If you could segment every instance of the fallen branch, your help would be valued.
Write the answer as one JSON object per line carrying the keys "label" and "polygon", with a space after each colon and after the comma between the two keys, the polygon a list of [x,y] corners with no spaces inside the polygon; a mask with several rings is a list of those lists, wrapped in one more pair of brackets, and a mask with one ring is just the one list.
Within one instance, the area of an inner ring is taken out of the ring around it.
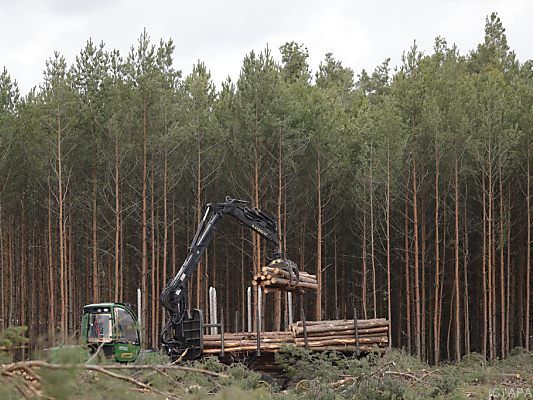
{"label": "fallen branch", "polygon": [[171,365],[176,365],[181,363],[181,362],[188,352],[189,348],[186,348],[179,357],[178,359],[171,363]]}
{"label": "fallen branch", "polygon": [[384,374],[387,375],[391,375],[403,377],[408,378],[414,380],[418,382],[422,382],[422,380],[414,375],[409,373],[398,371],[392,371],[388,370],[390,371],[384,371]]}
{"label": "fallen branch", "polygon": [[24,366],[30,367],[39,367],[53,369],[78,369],[95,370],[100,371],[100,369],[113,370],[119,369],[122,370],[154,370],[158,369],[169,370],[180,370],[188,372],[193,372],[220,378],[228,378],[230,375],[215,372],[198,368],[181,366],[168,364],[169,365],[150,365],[114,364],[101,366],[82,364],[51,364],[44,361],[36,360],[32,360],[30,361],[20,362],[7,365],[1,370],[2,374],[5,372],[10,372],[15,370],[24,368]]}
{"label": "fallen branch", "polygon": [[92,360],[94,360],[96,358],[103,347],[105,343],[106,342],[101,342],[97,349],[91,357],[87,360],[85,364],[90,364]]}
{"label": "fallen branch", "polygon": [[[108,370],[111,369],[117,369],[115,365],[110,365],[105,367],[101,366],[84,364],[72,364],[68,365],[52,364],[42,361],[36,360],[31,361],[20,362],[7,365],[2,369],[1,374],[6,376],[10,376],[12,371],[15,371],[21,369],[25,371],[29,370],[32,367],[36,367],[52,369],[81,369],[95,371],[111,377],[129,382],[139,387],[163,396],[168,399],[178,399],[180,398],[171,394],[163,392],[149,385],[139,381],[129,376],[123,375]],[[33,372],[32,375],[36,376]]]}
{"label": "fallen branch", "polygon": [[[229,378],[227,374],[210,371],[198,368],[173,365],[125,365],[115,364],[102,366],[89,364],[53,364],[39,360],[30,360],[32,361],[19,362],[6,365],[0,369],[0,375],[9,377],[13,376],[13,371],[21,370],[26,372],[39,382],[41,378],[31,368],[35,367],[59,370],[74,369],[94,371],[120,380],[126,381],[144,390],[152,392],[163,396],[167,399],[178,399],[180,398],[172,394],[161,391],[147,384],[137,380],[132,377],[114,372],[111,370],[152,370],[160,373],[164,370],[177,370],[198,373],[219,378]],[[25,392],[23,397],[28,397]]]}

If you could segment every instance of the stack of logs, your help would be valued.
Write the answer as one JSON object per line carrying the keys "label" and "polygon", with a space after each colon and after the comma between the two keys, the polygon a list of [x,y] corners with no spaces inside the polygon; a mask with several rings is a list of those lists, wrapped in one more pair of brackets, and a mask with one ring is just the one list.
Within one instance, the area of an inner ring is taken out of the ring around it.
{"label": "stack of logs", "polygon": [[317,282],[316,275],[312,275],[303,271],[299,271],[298,279],[293,275],[286,271],[278,267],[268,266],[264,266],[261,271],[254,276],[252,283],[253,286],[260,285],[266,293],[279,290],[299,292],[302,293],[306,290],[317,290],[318,286]]}
{"label": "stack of logs", "polygon": [[[357,320],[357,328],[354,320],[310,321],[306,321],[305,328],[302,320],[291,325],[288,332],[260,332],[260,348],[262,352],[278,352],[284,345],[291,344],[297,347],[304,347],[318,351],[330,351],[353,352],[358,351],[365,353],[373,351],[384,352],[388,345],[389,325],[387,319],[371,319],[367,320]],[[241,332],[239,333],[224,333],[224,352],[245,352],[257,350],[257,332]],[[222,352],[222,339],[221,334],[215,335],[204,335],[204,354],[217,354]]]}
{"label": "stack of logs", "polygon": [[[257,333],[253,332],[240,332],[236,333],[224,333],[224,352],[244,352],[257,350]],[[289,331],[285,332],[260,332],[260,345],[261,351],[270,352],[276,352],[280,350],[282,345],[294,343],[294,336],[292,332]],[[221,334],[215,335],[204,335],[204,347],[203,354],[216,354],[221,353]]]}
{"label": "stack of logs", "polygon": [[290,327],[294,335],[296,346],[305,348],[307,340],[307,347],[316,350],[328,350],[369,352],[373,350],[375,346],[379,349],[383,349],[388,347],[388,335],[389,325],[387,319],[371,319],[367,320],[358,320],[356,325],[354,320],[307,321],[304,331],[303,321],[298,321]]}

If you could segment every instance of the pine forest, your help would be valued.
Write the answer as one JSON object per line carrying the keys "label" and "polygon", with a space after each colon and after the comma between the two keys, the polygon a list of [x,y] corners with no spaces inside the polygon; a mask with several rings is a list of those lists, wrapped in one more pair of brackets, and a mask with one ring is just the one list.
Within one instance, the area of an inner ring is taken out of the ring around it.
{"label": "pine forest", "polygon": [[[294,42],[245,54],[238,78],[214,83],[207,65],[199,61],[185,77],[180,71],[180,59],[171,40],[155,40],[144,30],[126,55],[89,40],[70,64],[58,51],[46,61],[42,81],[26,94],[20,93],[14,76],[4,68],[0,73],[0,332],[10,326],[28,326],[29,347],[35,349],[63,342],[79,334],[82,306],[99,302],[136,302],[138,287],[143,294],[141,321],[146,348],[157,348],[161,327],[167,317],[159,303],[159,294],[181,266],[207,203],[238,197],[272,215],[278,226],[284,253],[304,271],[317,275],[317,295],[295,300],[296,320],[303,306],[307,320],[359,318],[388,318],[393,348],[404,348],[420,360],[431,363],[459,359],[473,351],[492,359],[505,358],[514,347],[532,348],[533,116],[533,60],[519,60],[509,45],[502,21],[495,13],[487,17],[477,47],[464,54],[443,38],[436,37],[432,51],[422,53],[415,43],[407,43],[400,65],[393,67],[388,59],[371,71],[353,71],[332,54],[326,54],[316,70],[311,69],[306,45]],[[246,291],[255,275],[267,262],[267,241],[230,220],[217,233],[190,283],[189,306],[208,310],[209,287],[216,287],[228,330],[235,332],[246,325]],[[266,296],[265,330],[285,330],[287,317],[287,297],[274,293]]]}

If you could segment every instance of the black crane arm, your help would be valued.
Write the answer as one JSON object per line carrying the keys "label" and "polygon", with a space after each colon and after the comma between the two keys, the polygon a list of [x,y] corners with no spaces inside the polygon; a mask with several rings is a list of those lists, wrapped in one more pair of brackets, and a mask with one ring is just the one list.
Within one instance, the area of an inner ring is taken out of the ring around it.
{"label": "black crane arm", "polygon": [[[271,218],[257,209],[251,209],[243,205],[245,202],[227,197],[224,203],[209,203],[190,246],[188,254],[179,271],[162,291],[160,299],[162,305],[169,312],[170,320],[163,328],[160,339],[167,350],[180,349],[186,347],[182,338],[183,322],[187,315],[188,282],[196,270],[199,262],[206,249],[213,238],[216,230],[225,215],[230,215],[246,226],[255,231],[276,246],[271,259],[284,259],[280,249],[276,222]],[[291,261],[291,267],[296,266]]]}

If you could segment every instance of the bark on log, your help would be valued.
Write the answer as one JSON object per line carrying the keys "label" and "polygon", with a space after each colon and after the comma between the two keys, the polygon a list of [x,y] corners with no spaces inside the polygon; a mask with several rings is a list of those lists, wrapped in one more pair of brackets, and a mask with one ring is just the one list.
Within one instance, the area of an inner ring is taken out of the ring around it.
{"label": "bark on log", "polygon": [[[284,345],[291,344],[297,347],[307,347],[317,351],[356,351],[357,347],[363,352],[370,352],[376,349],[380,352],[389,345],[389,325],[386,319],[370,319],[368,320],[358,320],[356,333],[353,320],[309,321],[306,326],[307,340],[303,338],[303,322],[299,321],[291,325],[289,331],[285,332],[278,331],[270,332],[261,332],[260,341],[261,350],[265,352],[279,352]],[[257,350],[257,334],[252,332],[224,333],[224,351],[229,352],[248,352]],[[204,335],[204,354],[217,354],[221,352],[222,342],[221,335]],[[269,281],[282,279],[288,282],[288,280],[277,276],[269,280],[261,281],[261,285],[267,284],[272,285]]]}
{"label": "bark on log", "polygon": [[[273,284],[275,284],[289,287],[291,284],[290,280],[288,279],[275,276],[269,281]],[[293,285],[295,287],[300,287],[312,289],[316,290],[319,286],[315,283],[313,283],[305,282],[300,280],[297,284]]]}
{"label": "bark on log", "polygon": [[[354,323],[354,319],[348,320],[334,320],[312,321],[306,321],[306,326],[317,325],[345,325],[349,324],[353,327]],[[378,318],[376,319],[358,319],[358,326],[361,326],[361,324],[370,323],[375,323],[384,326],[388,326],[388,321],[384,318]],[[290,326],[302,326],[303,322],[301,321],[297,321]]]}
{"label": "bark on log", "polygon": [[[283,278],[290,279],[291,277],[290,273],[279,268],[263,267],[263,277],[266,273],[267,279],[271,279],[272,277],[277,276]],[[305,273],[301,271],[299,273],[299,279],[301,282],[305,282],[317,284],[316,276]]]}
{"label": "bark on log", "polygon": [[[356,344],[357,340],[361,344],[388,344],[388,337],[374,338],[349,338],[322,338],[322,340],[316,340],[308,339],[308,346],[320,346],[341,345],[345,345]],[[299,338],[295,338],[295,345],[305,345],[305,339]]]}
{"label": "bark on log", "polygon": [[[325,325],[327,326],[315,325],[307,326],[306,329],[308,333],[323,332],[342,331],[349,330],[353,330],[353,324],[340,325],[332,324]],[[383,325],[370,322],[363,322],[359,326],[359,323],[357,328],[364,329],[380,327]],[[303,334],[303,327],[296,327],[292,330],[297,336]]]}
{"label": "bark on log", "polygon": [[[357,330],[359,336],[371,335],[376,334],[383,333],[385,336],[388,332],[388,327],[376,327],[378,328],[359,329]],[[331,336],[331,330],[321,332],[308,332],[308,337],[314,337]],[[355,336],[355,331],[352,329],[350,330],[334,331],[336,336]]]}

